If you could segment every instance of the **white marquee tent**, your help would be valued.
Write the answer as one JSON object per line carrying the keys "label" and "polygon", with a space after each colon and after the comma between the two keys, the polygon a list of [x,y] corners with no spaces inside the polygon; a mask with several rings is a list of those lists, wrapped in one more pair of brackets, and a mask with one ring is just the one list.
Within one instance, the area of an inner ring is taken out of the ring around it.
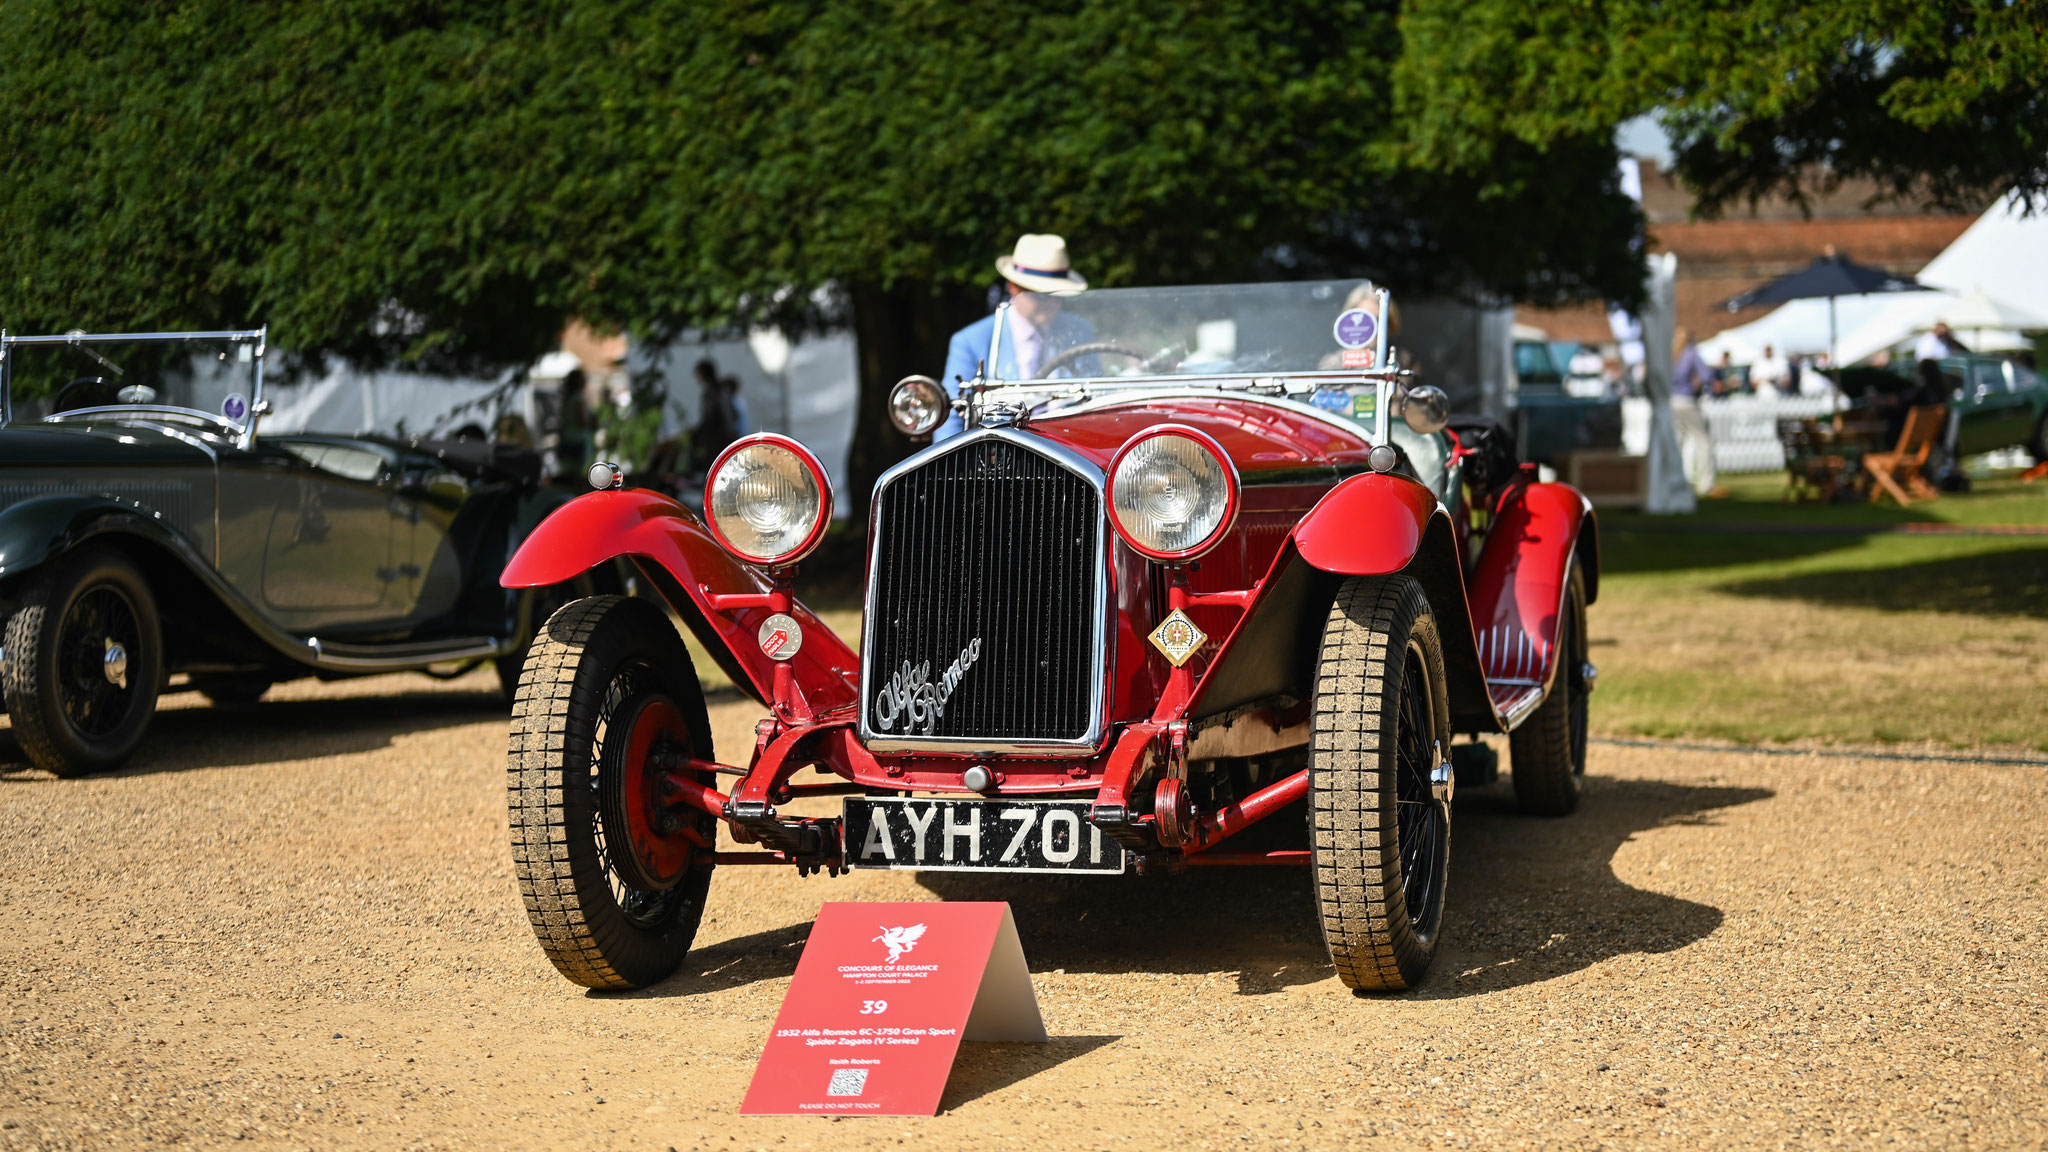
{"label": "white marquee tent", "polygon": [[[1921,282],[1946,291],[1912,292],[1836,299],[1840,360],[1852,364],[1908,341],[1944,318],[1969,342],[1971,325],[1956,323],[1972,294],[2020,313],[2048,318],[2048,210],[2029,218],[2022,200],[2011,194],[1980,218],[1915,276]],[[1827,300],[1794,301],[1749,324],[1727,330],[1700,345],[1711,363],[1725,350],[1739,363],[1750,362],[1770,343],[1781,353],[1816,354],[1826,351],[1828,333]],[[2025,346],[2018,331],[1983,327],[1972,347],[1999,349]]]}

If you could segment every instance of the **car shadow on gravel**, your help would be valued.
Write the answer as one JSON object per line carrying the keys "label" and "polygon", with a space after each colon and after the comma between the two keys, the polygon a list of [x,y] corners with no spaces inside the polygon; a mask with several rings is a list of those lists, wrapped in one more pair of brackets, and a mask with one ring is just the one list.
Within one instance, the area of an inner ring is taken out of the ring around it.
{"label": "car shadow on gravel", "polygon": [[[1546,980],[1628,953],[1673,951],[1705,937],[1722,923],[1723,912],[1708,905],[1630,886],[1613,874],[1612,861],[1620,847],[1644,831],[1675,825],[1712,823],[1716,811],[1770,797],[1770,790],[1595,778],[1577,814],[1558,820],[1520,815],[1507,782],[1460,792],[1456,803],[1451,875],[1443,946],[1427,982],[1411,996],[1430,999],[1465,997]],[[1296,868],[1194,868],[1177,877],[1077,877],[937,872],[919,874],[917,884],[944,901],[1008,901],[1034,973],[1224,975],[1233,980],[1238,995],[1260,995],[1329,979],[1331,972],[1307,875]],[[687,996],[792,976],[811,925],[803,922],[694,949],[679,974],[648,990],[592,995],[639,997]],[[1274,821],[1301,820],[1299,806],[1272,817]]]}
{"label": "car shadow on gravel", "polygon": [[1459,792],[1444,939],[1429,980],[1412,995],[1422,999],[1450,999],[1495,992],[1567,975],[1623,954],[1675,952],[1705,937],[1722,925],[1724,913],[1710,905],[1632,886],[1615,875],[1612,861],[1621,847],[1641,833],[1666,826],[1713,824],[1720,810],[1772,797],[1768,789],[1685,785],[1661,781],[1595,777],[1576,813],[1561,819],[1532,818],[1518,813],[1512,791],[1505,779],[1486,789]]}
{"label": "car shadow on gravel", "polygon": [[[442,691],[340,699],[280,700],[220,708],[178,708],[159,711],[134,758],[125,767],[89,778],[100,779],[294,761],[384,749],[400,736],[507,717],[510,705],[495,691],[463,692]],[[49,781],[50,776],[32,768],[10,730],[0,730],[0,782]]]}
{"label": "car shadow on gravel", "polygon": [[1196,868],[1176,877],[1065,877],[920,873],[917,883],[948,901],[1006,901],[1011,905],[1028,959],[1035,972],[1218,974],[1232,977],[1239,995],[1260,995],[1327,978],[1329,970],[1306,872],[1292,867]]}

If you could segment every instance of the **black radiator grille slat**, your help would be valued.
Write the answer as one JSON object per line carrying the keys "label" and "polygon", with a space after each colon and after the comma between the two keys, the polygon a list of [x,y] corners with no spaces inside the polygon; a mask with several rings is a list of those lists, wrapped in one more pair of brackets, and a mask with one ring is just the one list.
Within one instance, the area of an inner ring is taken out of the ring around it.
{"label": "black radiator grille slat", "polygon": [[[864,656],[864,683],[870,730],[875,736],[1030,742],[1085,740],[1094,725],[1101,501],[1094,483],[1024,446],[994,438],[952,451],[892,481],[879,497],[874,556],[874,616]],[[934,721],[914,724],[895,698],[884,704],[903,668],[929,669],[929,683],[942,695],[945,672],[978,638],[981,647]]]}

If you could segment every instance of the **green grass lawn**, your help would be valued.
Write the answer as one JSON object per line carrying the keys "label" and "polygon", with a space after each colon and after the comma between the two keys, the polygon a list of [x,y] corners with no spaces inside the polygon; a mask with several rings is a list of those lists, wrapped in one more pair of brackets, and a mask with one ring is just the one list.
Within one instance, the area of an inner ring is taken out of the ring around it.
{"label": "green grass lawn", "polygon": [[[1730,498],[1704,501],[1695,517],[1602,514],[1603,575],[1599,599],[1590,611],[1592,655],[1602,674],[1592,704],[1595,731],[1612,735],[1715,738],[1746,742],[1928,743],[1965,747],[2000,745],[2048,750],[2048,537],[1849,535],[1841,530],[1913,523],[2048,525],[2048,482],[2022,486],[2011,475],[1978,481],[1975,491],[1913,506],[1788,504],[1781,501],[1782,479],[1773,474],[1729,477]],[[799,578],[798,594],[850,643],[858,644],[863,540],[837,530]],[[692,638],[690,645],[707,688],[733,691]]]}
{"label": "green grass lawn", "polygon": [[1591,611],[1593,654],[1602,671],[1592,722],[1603,733],[1724,738],[1744,742],[1925,742],[1958,746],[2006,745],[2048,750],[2048,537],[1850,535],[1841,528],[1908,523],[2048,525],[2048,482],[2022,486],[2010,475],[1979,481],[1974,492],[1911,506],[1783,504],[1779,476],[1733,477],[1729,499],[1704,501],[1698,516],[1666,518],[1613,514],[1602,516],[1603,576],[1600,600]]}

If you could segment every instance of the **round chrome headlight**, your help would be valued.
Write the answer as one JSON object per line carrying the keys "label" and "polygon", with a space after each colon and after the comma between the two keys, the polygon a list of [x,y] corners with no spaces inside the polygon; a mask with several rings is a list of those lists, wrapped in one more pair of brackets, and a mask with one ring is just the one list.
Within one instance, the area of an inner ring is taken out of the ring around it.
{"label": "round chrome headlight", "polygon": [[937,382],[923,375],[912,375],[899,382],[891,392],[888,402],[889,417],[895,426],[907,435],[918,436],[930,433],[942,423],[950,411],[950,399]]}
{"label": "round chrome headlight", "polygon": [[1109,488],[1112,522],[1122,538],[1134,549],[1156,560],[1177,561],[1195,558],[1218,544],[1234,520],[1239,502],[1239,478],[1226,453],[1212,437],[1192,427],[1164,425],[1143,431],[1126,443],[1111,462]]}
{"label": "round chrome headlight", "polygon": [[786,565],[801,559],[816,547],[830,521],[830,485],[821,463],[797,441],[765,432],[741,439],[725,450],[715,462],[707,479],[704,505],[708,525],[723,547],[745,561],[766,565]]}

